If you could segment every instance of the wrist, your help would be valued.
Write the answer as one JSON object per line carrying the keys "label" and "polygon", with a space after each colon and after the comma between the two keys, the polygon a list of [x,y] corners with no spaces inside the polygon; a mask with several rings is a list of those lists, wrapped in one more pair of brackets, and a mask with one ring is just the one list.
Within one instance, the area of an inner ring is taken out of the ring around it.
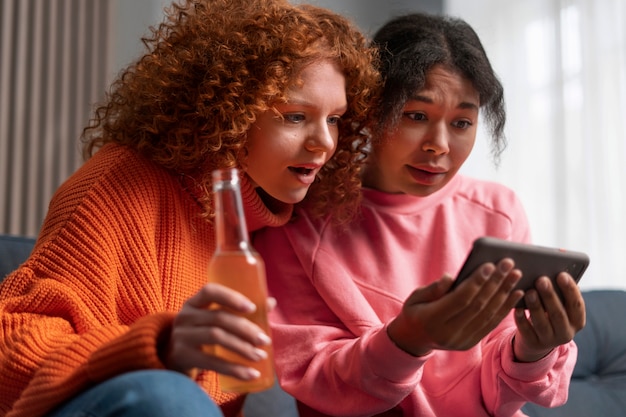
{"label": "wrist", "polygon": [[386,330],[387,336],[396,347],[412,356],[419,357],[428,355],[433,350],[427,347],[417,347],[409,346],[409,343],[403,343],[403,338],[398,335],[403,333],[399,329],[400,325],[398,325],[396,317],[387,327]]}
{"label": "wrist", "polygon": [[513,357],[515,362],[524,363],[529,363],[538,361],[544,358],[551,353],[553,349],[546,349],[534,350],[523,347],[521,341],[519,341],[515,335],[512,340],[512,345]]}

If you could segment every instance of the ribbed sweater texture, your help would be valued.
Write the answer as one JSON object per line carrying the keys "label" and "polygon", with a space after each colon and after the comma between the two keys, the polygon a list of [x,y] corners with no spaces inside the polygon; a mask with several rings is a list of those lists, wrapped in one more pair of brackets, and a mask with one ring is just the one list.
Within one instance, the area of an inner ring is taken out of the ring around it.
{"label": "ribbed sweater texture", "polygon": [[[207,281],[206,269],[215,247],[213,225],[201,216],[203,209],[197,198],[200,191],[178,174],[165,170],[133,151],[118,145],[107,145],[89,160],[58,189],[50,203],[49,210],[31,257],[0,284],[0,417],[40,417],[87,388],[117,375],[134,370],[165,368],[157,353],[164,344],[176,313],[187,299],[198,291]],[[264,205],[251,185],[243,180],[242,191],[249,230],[284,224],[290,218],[292,208],[286,204],[273,213]],[[201,372],[196,380],[221,407],[226,417],[240,414],[244,396],[220,392],[215,372]]]}

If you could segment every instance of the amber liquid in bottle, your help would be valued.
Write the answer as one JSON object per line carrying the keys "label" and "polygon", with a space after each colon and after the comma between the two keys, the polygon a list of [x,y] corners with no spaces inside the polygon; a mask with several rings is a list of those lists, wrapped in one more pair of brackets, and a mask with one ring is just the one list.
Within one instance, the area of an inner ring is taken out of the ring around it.
{"label": "amber liquid in bottle", "polygon": [[[209,265],[208,280],[227,286],[240,292],[250,299],[258,307],[253,314],[242,315],[255,323],[270,335],[267,317],[267,292],[264,262],[260,256],[250,245],[245,220],[237,169],[213,171],[213,186],[215,209],[216,250]],[[266,359],[258,361],[250,361],[219,345],[213,345],[212,354],[231,362],[237,363],[257,369],[261,374],[259,378],[247,381],[221,374],[218,377],[221,389],[228,392],[253,392],[268,389],[274,384],[273,353],[270,346],[261,347],[268,354]]]}

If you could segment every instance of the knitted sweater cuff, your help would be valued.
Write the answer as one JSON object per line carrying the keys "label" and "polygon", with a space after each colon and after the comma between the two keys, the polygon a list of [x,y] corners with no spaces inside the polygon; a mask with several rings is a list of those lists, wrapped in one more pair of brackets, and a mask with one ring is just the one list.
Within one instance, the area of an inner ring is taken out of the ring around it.
{"label": "knitted sweater cuff", "polygon": [[175,315],[174,313],[159,313],[143,317],[134,323],[125,333],[111,339],[95,352],[89,362],[88,371],[90,379],[96,381],[101,381],[118,374],[130,371],[144,369],[164,369],[164,365],[159,356],[159,347],[169,340],[169,332],[172,326]]}

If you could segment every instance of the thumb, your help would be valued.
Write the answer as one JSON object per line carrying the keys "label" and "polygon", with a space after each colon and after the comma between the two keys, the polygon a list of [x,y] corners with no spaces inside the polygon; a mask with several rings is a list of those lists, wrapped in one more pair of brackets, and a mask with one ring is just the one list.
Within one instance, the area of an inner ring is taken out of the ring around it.
{"label": "thumb", "polygon": [[438,280],[425,287],[418,288],[413,292],[407,301],[410,304],[431,302],[439,299],[445,295],[449,290],[455,280],[450,275],[446,274]]}

